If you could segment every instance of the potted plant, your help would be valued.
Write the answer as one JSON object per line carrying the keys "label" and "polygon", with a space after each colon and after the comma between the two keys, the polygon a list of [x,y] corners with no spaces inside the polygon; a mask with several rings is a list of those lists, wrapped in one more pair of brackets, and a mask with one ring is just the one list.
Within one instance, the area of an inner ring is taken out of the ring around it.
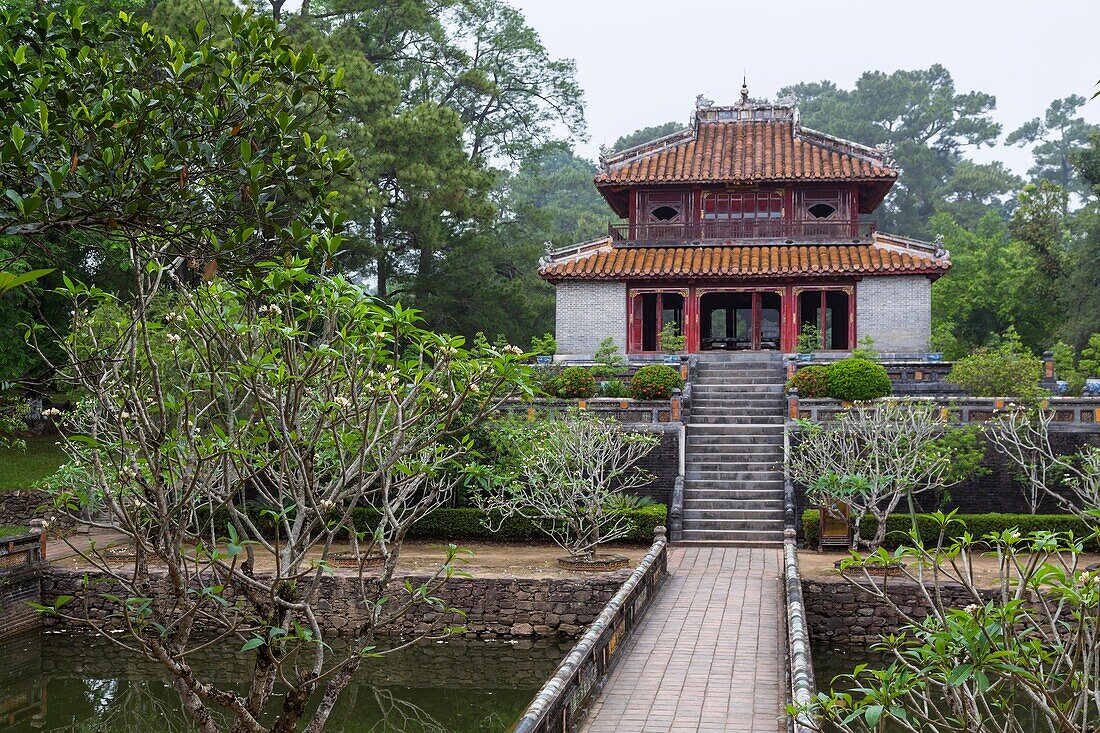
{"label": "potted plant", "polygon": [[531,352],[536,355],[536,362],[541,365],[547,365],[551,363],[557,350],[556,338],[548,332],[541,337],[535,336],[531,338]]}
{"label": "potted plant", "polygon": [[665,362],[671,364],[679,364],[679,354],[685,350],[685,337],[680,332],[679,325],[674,321],[668,321],[662,328],[659,334],[659,348],[666,353]]}
{"label": "potted plant", "polygon": [[812,360],[813,353],[820,348],[822,340],[822,333],[820,328],[815,324],[811,323],[807,323],[803,325],[796,343],[796,350],[799,362],[808,362]]}

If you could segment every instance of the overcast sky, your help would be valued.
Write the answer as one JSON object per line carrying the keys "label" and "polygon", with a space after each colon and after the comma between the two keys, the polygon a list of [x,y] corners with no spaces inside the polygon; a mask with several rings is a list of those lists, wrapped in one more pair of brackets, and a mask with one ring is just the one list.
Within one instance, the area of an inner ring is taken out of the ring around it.
{"label": "overcast sky", "polygon": [[[877,0],[838,0],[811,2],[807,0],[508,0],[521,9],[552,55],[576,60],[579,82],[585,91],[589,141],[578,146],[581,153],[594,159],[600,146],[640,127],[675,120],[686,123],[697,94],[704,93],[718,103],[735,102],[744,71],[752,96],[774,98],[777,90],[785,84],[828,79],[848,89],[863,71],[925,68],[938,61],[950,71],[959,91],[979,90],[996,95],[995,119],[1003,125],[1002,137],[1029,119],[1041,115],[1051,100],[1075,93],[1090,98],[1100,77],[1100,0]],[[967,154],[980,161],[1000,159],[1021,174],[1031,165],[1027,151],[1000,147]],[[1086,119],[1100,124],[1100,97],[1083,107]]]}

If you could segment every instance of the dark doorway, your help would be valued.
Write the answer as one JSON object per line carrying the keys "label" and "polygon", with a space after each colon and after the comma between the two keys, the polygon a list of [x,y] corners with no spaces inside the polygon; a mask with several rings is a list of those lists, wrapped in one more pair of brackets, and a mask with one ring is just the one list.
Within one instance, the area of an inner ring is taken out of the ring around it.
{"label": "dark doorway", "polygon": [[634,318],[640,322],[640,339],[635,342],[643,352],[653,352],[660,351],[660,334],[666,323],[674,323],[676,335],[684,335],[684,296],[679,293],[659,293],[643,293],[634,297]]}
{"label": "dark doorway", "polygon": [[850,295],[842,290],[811,290],[799,293],[798,300],[799,324],[800,333],[806,324],[814,324],[820,329],[821,337],[818,347],[823,350],[847,350],[851,348],[850,309]]}
{"label": "dark doorway", "polygon": [[780,345],[781,297],[778,293],[738,292],[715,292],[703,294],[700,300],[700,350],[733,350],[778,349]]}

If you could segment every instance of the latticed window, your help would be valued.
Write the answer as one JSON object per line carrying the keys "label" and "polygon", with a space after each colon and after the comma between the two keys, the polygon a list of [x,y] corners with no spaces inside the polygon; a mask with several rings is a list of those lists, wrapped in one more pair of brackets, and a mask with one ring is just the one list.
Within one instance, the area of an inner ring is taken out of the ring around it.
{"label": "latticed window", "polygon": [[783,217],[783,195],[781,189],[771,191],[754,191],[715,193],[707,195],[703,203],[703,220],[708,221],[727,221],[761,219],[779,219]]}

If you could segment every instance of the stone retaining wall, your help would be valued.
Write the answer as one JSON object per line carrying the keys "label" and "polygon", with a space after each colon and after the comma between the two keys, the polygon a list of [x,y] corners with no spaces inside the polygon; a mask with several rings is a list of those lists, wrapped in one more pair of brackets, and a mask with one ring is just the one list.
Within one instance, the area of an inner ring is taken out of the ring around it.
{"label": "stone retaining wall", "polygon": [[[465,611],[467,615],[442,614],[425,607],[414,609],[387,632],[395,634],[412,634],[447,625],[467,627],[469,635],[485,638],[565,635],[576,636],[595,618],[629,575],[629,570],[614,573],[584,576],[573,579],[523,578],[456,578],[445,581],[437,593],[448,605]],[[344,575],[325,577],[316,607],[323,630],[330,633],[349,633],[364,616],[354,598],[354,578]],[[42,577],[43,604],[50,605],[60,594],[76,596],[67,608],[78,608],[84,597],[84,572],[52,567]],[[92,593],[87,596],[89,615],[97,620],[109,619],[116,606],[104,596],[120,592],[111,579],[92,577]],[[400,578],[391,584],[390,598],[398,599],[407,594],[401,586],[407,578]],[[154,581],[154,593],[164,592],[163,578]],[[424,576],[408,576],[414,585],[427,580]],[[64,629],[65,621],[50,620],[52,624]]]}
{"label": "stone retaining wall", "polygon": [[[860,590],[844,580],[822,581],[804,579],[802,585],[803,596],[811,637],[814,643],[833,642],[839,645],[868,645],[879,641],[880,635],[898,631],[904,622],[895,610],[882,601]],[[919,620],[927,616],[929,608],[917,585],[910,581],[891,578],[887,586],[889,595],[903,612]],[[961,586],[948,584],[943,586],[942,593],[946,606],[962,609],[974,601]],[[986,598],[993,596],[993,590],[984,594]]]}

